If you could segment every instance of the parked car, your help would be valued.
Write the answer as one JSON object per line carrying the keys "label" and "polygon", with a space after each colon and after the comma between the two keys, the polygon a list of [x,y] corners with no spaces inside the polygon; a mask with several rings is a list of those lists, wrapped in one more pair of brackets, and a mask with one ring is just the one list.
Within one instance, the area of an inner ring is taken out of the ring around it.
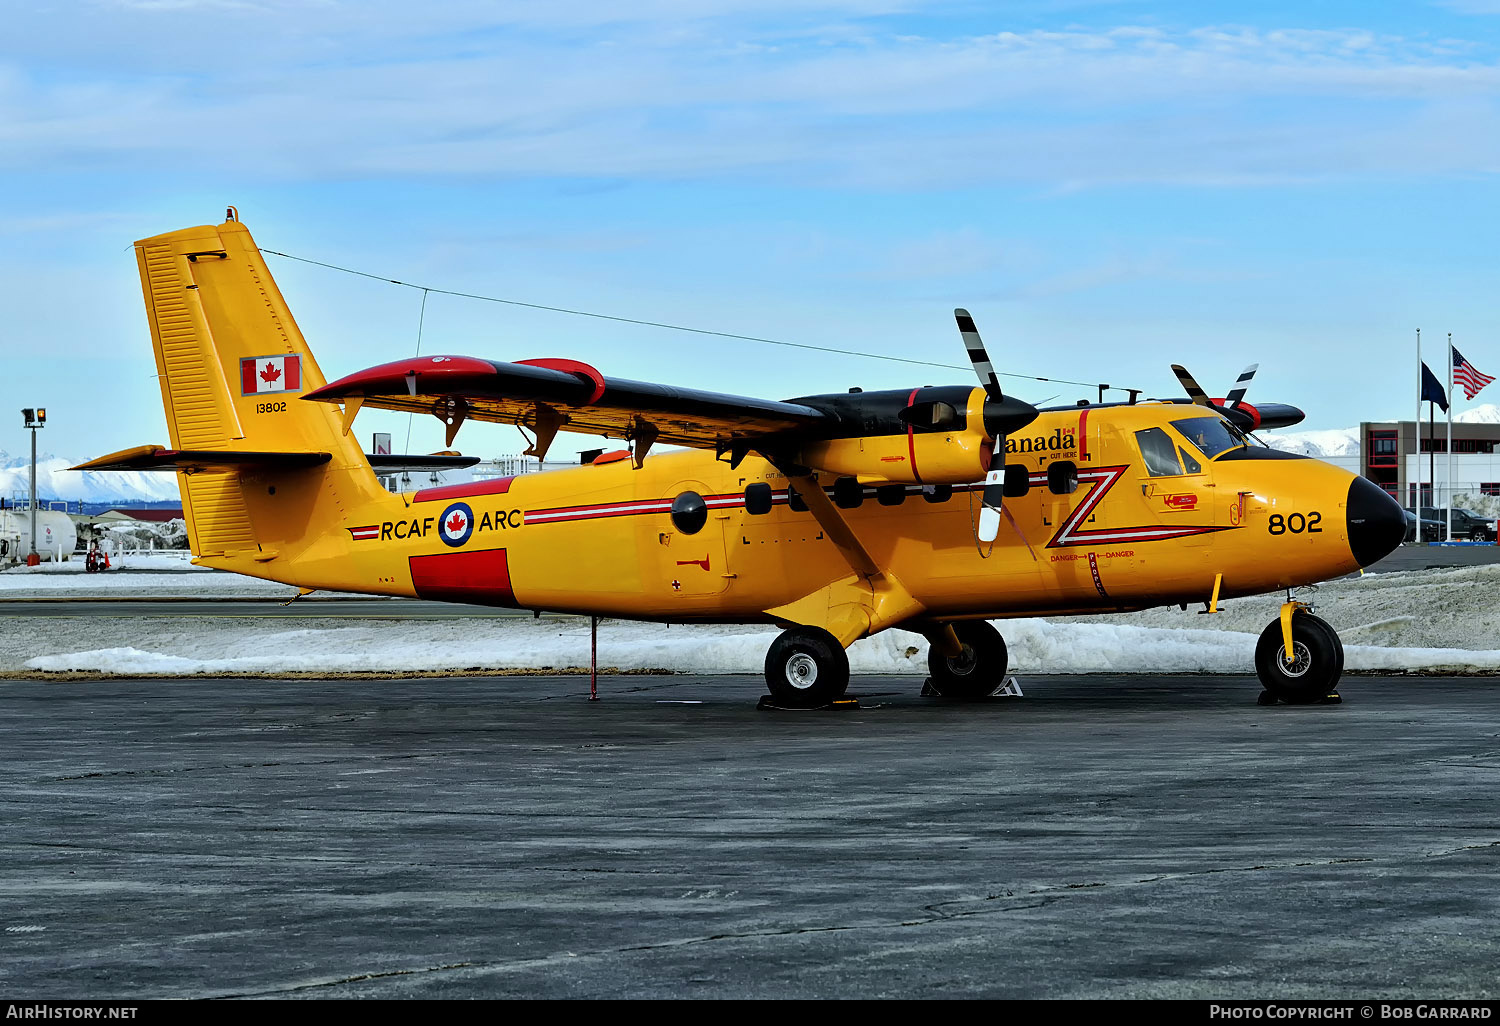
{"label": "parked car", "polygon": [[[1496,540],[1496,523],[1494,519],[1484,517],[1479,514],[1467,509],[1455,507],[1452,511],[1453,539],[1490,542]],[[1447,537],[1447,510],[1442,508],[1422,507],[1421,516],[1424,523],[1424,540],[1441,540]],[[1427,521],[1436,522],[1438,529],[1436,538],[1425,539]]]}
{"label": "parked car", "polygon": [[[1430,510],[1424,509],[1421,521],[1421,542],[1434,542],[1442,540],[1446,537],[1446,526],[1443,520],[1429,518]],[[1409,542],[1418,540],[1416,530],[1418,522],[1418,516],[1410,509],[1404,509],[1407,526],[1404,540]]]}

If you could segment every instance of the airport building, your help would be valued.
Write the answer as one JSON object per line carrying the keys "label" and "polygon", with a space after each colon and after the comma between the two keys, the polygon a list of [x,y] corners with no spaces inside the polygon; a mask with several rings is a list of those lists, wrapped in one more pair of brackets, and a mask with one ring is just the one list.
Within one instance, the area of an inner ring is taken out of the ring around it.
{"label": "airport building", "polygon": [[1440,507],[1446,504],[1450,491],[1454,495],[1500,496],[1500,423],[1452,423],[1451,479],[1448,445],[1448,423],[1440,420],[1429,426],[1427,422],[1365,422],[1360,425],[1361,454],[1359,472],[1377,483],[1407,507]]}

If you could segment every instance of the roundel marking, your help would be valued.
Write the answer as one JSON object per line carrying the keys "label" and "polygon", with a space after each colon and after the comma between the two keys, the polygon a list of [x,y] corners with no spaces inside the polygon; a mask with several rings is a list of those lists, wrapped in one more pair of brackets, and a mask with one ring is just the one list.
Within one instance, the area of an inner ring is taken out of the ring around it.
{"label": "roundel marking", "polygon": [[470,538],[473,528],[473,517],[471,508],[465,502],[454,502],[445,509],[439,520],[439,531],[441,539],[448,545],[454,547],[462,546]]}

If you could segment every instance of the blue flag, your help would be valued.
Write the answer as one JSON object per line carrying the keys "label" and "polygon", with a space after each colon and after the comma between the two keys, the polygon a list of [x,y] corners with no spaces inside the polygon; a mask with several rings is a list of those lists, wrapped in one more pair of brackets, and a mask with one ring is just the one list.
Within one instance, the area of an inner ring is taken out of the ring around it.
{"label": "blue flag", "polygon": [[1419,401],[1428,401],[1436,403],[1446,412],[1449,408],[1444,388],[1423,361],[1422,366],[1421,392]]}

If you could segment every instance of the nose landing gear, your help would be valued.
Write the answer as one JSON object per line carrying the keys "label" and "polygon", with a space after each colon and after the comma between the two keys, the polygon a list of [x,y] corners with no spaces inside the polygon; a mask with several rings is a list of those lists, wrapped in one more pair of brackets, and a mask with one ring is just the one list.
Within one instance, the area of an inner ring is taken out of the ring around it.
{"label": "nose landing gear", "polygon": [[1278,700],[1290,704],[1312,704],[1327,700],[1338,701],[1335,689],[1345,664],[1342,644],[1336,632],[1328,623],[1309,612],[1302,603],[1290,602],[1283,606],[1282,616],[1270,624],[1261,635],[1256,648],[1255,659],[1257,674],[1266,690],[1260,704],[1271,704]]}

